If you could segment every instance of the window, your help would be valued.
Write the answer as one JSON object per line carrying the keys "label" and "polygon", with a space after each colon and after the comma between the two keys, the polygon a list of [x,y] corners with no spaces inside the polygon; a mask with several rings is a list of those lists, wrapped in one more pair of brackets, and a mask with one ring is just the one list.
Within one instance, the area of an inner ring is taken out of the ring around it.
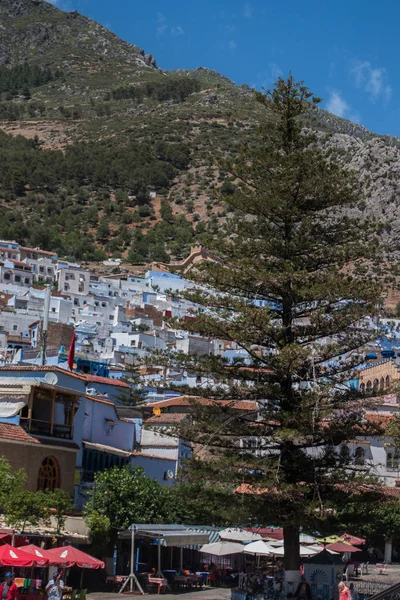
{"label": "window", "polygon": [[360,385],[360,392],[363,393],[365,392],[365,385],[366,384],[362,383]]}
{"label": "window", "polygon": [[4,280],[5,280],[9,281],[10,279],[10,273],[5,273],[4,276]]}
{"label": "window", "polygon": [[373,384],[373,388],[374,390],[378,390],[379,386],[379,380],[376,378],[375,377]]}
{"label": "window", "polygon": [[19,275],[15,275],[15,282],[19,282],[21,281],[21,277]]}
{"label": "window", "polygon": [[348,447],[346,445],[342,445],[340,450],[340,454],[341,458],[345,461],[348,461],[350,456],[350,452]]}
{"label": "window", "polygon": [[355,453],[355,464],[360,465],[364,465],[365,461],[365,452],[363,448],[361,447],[357,447]]}
{"label": "window", "polygon": [[383,376],[380,380],[380,390],[384,390],[385,384],[385,382]]}
{"label": "window", "polygon": [[391,376],[387,375],[386,380],[386,387],[388,388],[390,385],[390,377]]}
{"label": "window", "polygon": [[397,448],[391,447],[393,448],[389,448],[387,452],[386,465],[387,468],[393,470],[399,470],[400,460],[400,450]]}
{"label": "window", "polygon": [[17,331],[18,327],[17,323],[16,325],[15,323],[13,326],[13,331]]}
{"label": "window", "polygon": [[56,313],[56,308],[54,307],[52,307],[51,310],[52,313]]}
{"label": "window", "polygon": [[24,282],[26,283],[24,284],[29,284],[30,283],[30,279],[29,278],[25,278]]}
{"label": "window", "polygon": [[372,388],[372,384],[370,380],[368,381],[367,382],[367,392],[370,392]]}
{"label": "window", "polygon": [[39,470],[38,483],[37,487],[38,491],[42,491],[46,490],[53,491],[55,489],[60,487],[60,476],[58,463],[54,457],[49,456],[43,460]]}

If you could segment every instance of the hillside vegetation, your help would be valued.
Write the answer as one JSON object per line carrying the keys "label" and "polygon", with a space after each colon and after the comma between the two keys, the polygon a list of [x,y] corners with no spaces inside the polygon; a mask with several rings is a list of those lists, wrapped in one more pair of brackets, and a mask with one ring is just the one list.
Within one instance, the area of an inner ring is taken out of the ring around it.
{"label": "hillside vegetation", "polygon": [[[223,168],[224,160],[234,155],[243,143],[251,141],[262,114],[252,91],[247,85],[237,86],[225,77],[207,68],[166,72],[159,69],[153,56],[134,45],[128,44],[100,25],[75,12],[67,13],[42,0],[1,0],[0,5],[0,100],[0,189],[0,236],[51,249],[71,258],[94,260],[110,255],[124,257],[133,262],[167,261],[186,256],[195,242],[206,243],[230,222],[223,195],[235,193],[235,185]],[[358,171],[366,189],[365,209],[373,215],[386,215],[393,218],[385,231],[396,249],[399,227],[396,215],[399,189],[400,156],[397,139],[380,137],[354,124],[319,110],[313,126],[321,130],[321,142],[335,149],[337,158]]]}

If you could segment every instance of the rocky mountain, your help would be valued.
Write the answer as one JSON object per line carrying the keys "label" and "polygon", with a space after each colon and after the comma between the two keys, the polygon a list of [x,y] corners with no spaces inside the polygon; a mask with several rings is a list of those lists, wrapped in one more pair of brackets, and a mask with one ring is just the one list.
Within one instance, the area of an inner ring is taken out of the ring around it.
{"label": "rocky mountain", "polygon": [[[194,70],[161,71],[150,53],[120,39],[101,25],[75,12],[63,12],[44,0],[0,0],[0,127],[4,132],[0,142],[0,237],[13,237],[79,259],[100,259],[106,254],[127,256],[131,262],[175,259],[187,255],[191,245],[199,241],[205,243],[226,216],[226,208],[215,191],[223,185],[229,194],[229,184],[218,168],[219,159],[236,151],[237,147],[252,135],[265,111],[255,100],[252,90],[246,85],[238,86],[217,72],[201,67]],[[400,144],[397,138],[376,135],[362,127],[318,109],[313,126],[321,131],[321,142],[334,148],[338,159],[358,172],[366,190],[365,204],[358,208],[388,219],[385,231],[396,249],[400,222],[397,216],[400,188]]]}

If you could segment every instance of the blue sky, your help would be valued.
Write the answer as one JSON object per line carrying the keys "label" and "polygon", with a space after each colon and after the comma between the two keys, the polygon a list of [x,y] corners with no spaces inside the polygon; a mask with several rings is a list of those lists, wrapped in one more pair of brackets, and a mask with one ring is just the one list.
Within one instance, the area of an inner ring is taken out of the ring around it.
{"label": "blue sky", "polygon": [[400,82],[396,74],[398,70],[400,10],[400,0],[308,0],[304,2],[295,0],[151,0],[51,0],[53,4],[65,10],[76,10],[106,26],[122,38],[143,48],[155,57],[159,66],[164,69],[191,68],[202,66],[214,69],[227,76],[238,84],[245,83],[258,88],[262,86],[269,87],[277,75],[287,75],[290,70],[296,78],[303,79],[315,94],[323,98],[323,107],[338,115],[357,122],[376,132],[400,136]]}

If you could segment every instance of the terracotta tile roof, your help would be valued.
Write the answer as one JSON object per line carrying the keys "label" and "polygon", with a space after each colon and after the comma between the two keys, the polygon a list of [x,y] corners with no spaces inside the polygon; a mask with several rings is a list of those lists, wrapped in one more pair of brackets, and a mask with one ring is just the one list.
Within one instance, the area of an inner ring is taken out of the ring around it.
{"label": "terracotta tile roof", "polygon": [[72,441],[62,440],[44,437],[35,437],[27,432],[19,425],[0,422],[0,441],[7,440],[18,442],[25,444],[44,445],[64,447],[79,449],[79,446]]}
{"label": "terracotta tile roof", "polygon": [[99,383],[103,384],[112,385],[118,387],[130,388],[129,384],[126,383],[117,379],[113,379],[94,375],[76,373],[80,378],[91,383]]}
{"label": "terracotta tile roof", "polygon": [[33,252],[46,255],[53,256],[57,256],[56,252],[52,252],[46,251],[40,249],[36,249],[27,247],[24,247],[20,246],[20,250],[23,251]]}
{"label": "terracotta tile roof", "polygon": [[365,416],[366,421],[373,424],[379,425],[383,427],[388,425],[390,422],[393,416],[392,414],[367,413]]}
{"label": "terracotta tile roof", "polygon": [[21,426],[13,424],[5,423],[0,423],[0,440],[4,439],[18,441],[23,443],[40,444],[40,441],[32,436],[24,430]]}
{"label": "terracotta tile roof", "polygon": [[187,413],[164,413],[166,414],[154,415],[144,421],[145,423],[156,424],[172,424],[179,423],[187,417]]}
{"label": "terracotta tile roof", "polygon": [[97,403],[109,405],[115,407],[115,403],[110,400],[107,400],[107,399],[91,395],[87,394],[86,397],[90,400]]}
{"label": "terracotta tile roof", "polygon": [[174,398],[148,404],[145,408],[152,408],[157,407],[161,408],[175,406],[191,406],[194,404],[198,404],[204,406],[213,406],[211,405],[226,407],[230,407],[234,409],[248,411],[256,411],[258,407],[256,401],[243,401],[211,399],[192,396],[182,396]]}

